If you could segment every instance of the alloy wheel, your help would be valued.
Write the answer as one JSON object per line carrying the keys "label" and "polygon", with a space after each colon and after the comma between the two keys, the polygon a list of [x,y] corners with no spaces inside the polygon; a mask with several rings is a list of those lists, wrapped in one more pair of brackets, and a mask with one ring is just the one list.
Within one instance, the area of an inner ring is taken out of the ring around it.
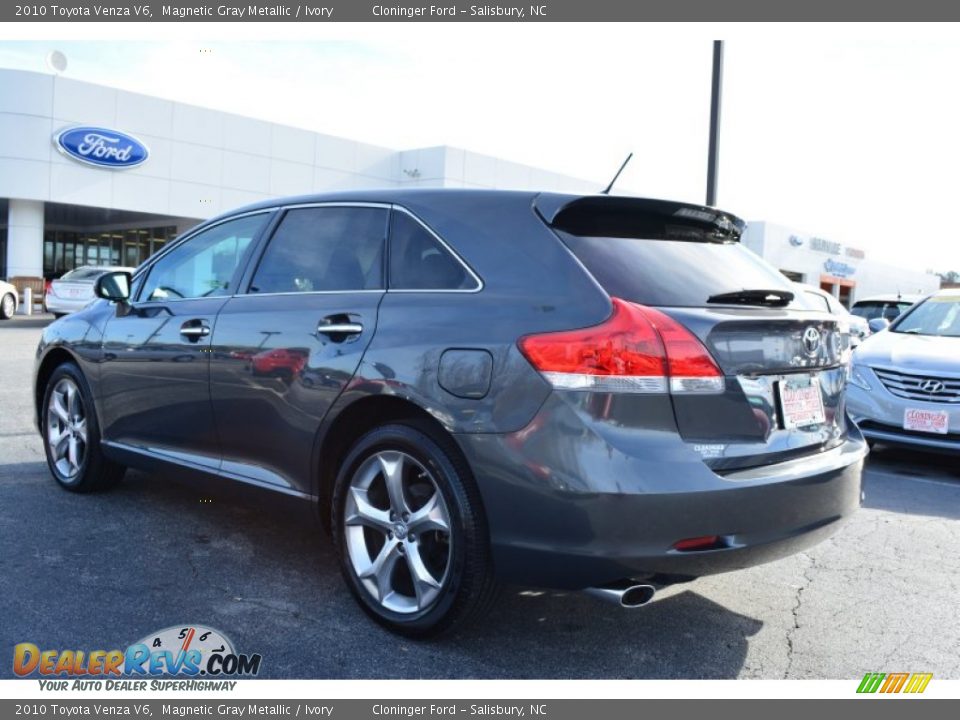
{"label": "alloy wheel", "polygon": [[374,453],[361,464],[352,477],[345,500],[344,523],[345,544],[352,569],[367,593],[384,608],[395,613],[412,614],[428,609],[439,596],[447,579],[451,558],[451,520],[446,504],[433,475],[414,457],[401,451],[387,450]]}
{"label": "alloy wheel", "polygon": [[87,421],[80,389],[72,379],[65,377],[59,380],[50,394],[48,403],[46,437],[50,450],[50,455],[58,473],[65,479],[71,479],[77,476],[82,468],[88,445]]}
{"label": "alloy wheel", "polygon": [[8,318],[13,316],[14,312],[14,299],[12,295],[8,294],[3,296],[2,301],[2,315]]}

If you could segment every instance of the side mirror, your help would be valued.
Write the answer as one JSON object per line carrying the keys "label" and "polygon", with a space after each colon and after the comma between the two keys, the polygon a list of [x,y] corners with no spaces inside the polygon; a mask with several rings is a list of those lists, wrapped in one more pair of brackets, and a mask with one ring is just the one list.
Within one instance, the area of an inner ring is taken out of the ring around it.
{"label": "side mirror", "polygon": [[132,277],[130,273],[123,271],[117,271],[104,274],[95,280],[95,293],[97,297],[116,302],[123,302],[129,299],[131,289]]}
{"label": "side mirror", "polygon": [[871,332],[876,333],[887,329],[892,324],[887,318],[880,317],[870,320],[868,324]]}

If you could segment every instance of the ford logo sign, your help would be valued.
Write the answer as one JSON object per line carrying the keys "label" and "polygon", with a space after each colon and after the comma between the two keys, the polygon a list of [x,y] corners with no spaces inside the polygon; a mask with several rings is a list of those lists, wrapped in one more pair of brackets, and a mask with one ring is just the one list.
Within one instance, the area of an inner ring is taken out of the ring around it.
{"label": "ford logo sign", "polygon": [[789,244],[794,247],[799,247],[803,245],[803,239],[796,235],[790,235],[789,238]]}
{"label": "ford logo sign", "polygon": [[145,162],[149,156],[149,151],[145,144],[129,134],[105,128],[86,126],[76,126],[61,130],[53,138],[54,143],[60,152],[78,161],[92,166],[116,169],[135,167]]}

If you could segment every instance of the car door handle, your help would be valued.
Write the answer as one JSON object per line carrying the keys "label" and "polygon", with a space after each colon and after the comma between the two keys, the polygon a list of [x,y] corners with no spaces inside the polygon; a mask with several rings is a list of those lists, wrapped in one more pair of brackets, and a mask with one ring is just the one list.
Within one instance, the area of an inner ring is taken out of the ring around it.
{"label": "car door handle", "polygon": [[329,335],[336,334],[353,335],[360,334],[363,330],[363,326],[358,323],[348,323],[319,323],[317,332],[320,334]]}
{"label": "car door handle", "polygon": [[191,339],[197,339],[208,336],[210,333],[210,327],[203,325],[196,325],[184,324],[180,330],[180,334]]}

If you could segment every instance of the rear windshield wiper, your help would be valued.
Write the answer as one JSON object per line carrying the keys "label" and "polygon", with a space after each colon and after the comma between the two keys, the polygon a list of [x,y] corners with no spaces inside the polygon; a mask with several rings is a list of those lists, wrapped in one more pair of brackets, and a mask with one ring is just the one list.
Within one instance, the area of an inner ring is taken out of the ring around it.
{"label": "rear windshield wiper", "polygon": [[783,307],[787,305],[794,299],[794,292],[776,289],[745,289],[713,295],[707,298],[707,303],[730,304],[736,304]]}

